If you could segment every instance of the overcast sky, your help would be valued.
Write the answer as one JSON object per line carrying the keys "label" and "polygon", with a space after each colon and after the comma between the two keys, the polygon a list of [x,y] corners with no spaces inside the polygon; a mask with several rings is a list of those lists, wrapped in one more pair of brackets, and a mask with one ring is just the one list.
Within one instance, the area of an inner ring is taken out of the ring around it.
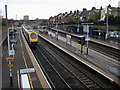
{"label": "overcast sky", "polygon": [[46,19],[47,19],[51,16],[54,16],[60,13],[69,12],[70,12],[71,9],[73,11],[78,9],[78,10],[82,11],[83,8],[87,8],[89,11],[94,5],[94,7],[99,8],[101,7],[99,6],[105,7],[109,4],[114,7],[118,7],[118,3],[120,0],[0,0],[0,12],[2,12],[2,14],[5,18],[5,5],[7,5],[8,9],[8,18],[11,19],[11,18],[16,19],[16,15],[17,15],[17,19],[23,19],[24,14],[25,15],[29,15],[30,19],[34,19],[38,18],[43,19],[41,18]]}

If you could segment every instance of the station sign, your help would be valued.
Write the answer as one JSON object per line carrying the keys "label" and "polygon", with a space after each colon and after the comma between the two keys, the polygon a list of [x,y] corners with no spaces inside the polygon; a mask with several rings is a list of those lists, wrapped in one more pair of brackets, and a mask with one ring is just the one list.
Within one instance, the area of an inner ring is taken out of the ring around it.
{"label": "station sign", "polygon": [[35,69],[33,68],[29,68],[27,69],[20,69],[20,74],[23,74],[35,72]]}
{"label": "station sign", "polygon": [[18,41],[15,39],[11,39],[10,42],[15,43]]}
{"label": "station sign", "polygon": [[9,67],[13,67],[14,59],[15,58],[13,58],[9,57],[11,58],[6,58],[6,62],[8,62],[7,66]]}
{"label": "station sign", "polygon": [[14,62],[14,58],[5,58],[7,59],[6,62]]}
{"label": "station sign", "polygon": [[89,33],[89,26],[87,25],[83,25],[83,32],[88,33]]}
{"label": "station sign", "polygon": [[78,38],[86,37],[84,35],[79,35]]}

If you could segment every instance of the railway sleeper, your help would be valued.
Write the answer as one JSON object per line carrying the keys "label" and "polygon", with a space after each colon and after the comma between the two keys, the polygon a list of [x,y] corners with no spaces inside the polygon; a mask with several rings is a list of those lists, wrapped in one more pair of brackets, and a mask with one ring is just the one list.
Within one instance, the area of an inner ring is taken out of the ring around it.
{"label": "railway sleeper", "polygon": [[88,78],[77,77],[80,78],[78,79],[83,81],[87,79]]}
{"label": "railway sleeper", "polygon": [[93,82],[89,80],[80,81],[86,85],[87,86],[92,86],[101,88],[98,86],[98,85]]}
{"label": "railway sleeper", "polygon": [[93,89],[100,89],[100,87],[98,86],[92,85],[88,85],[88,88]]}
{"label": "railway sleeper", "polygon": [[89,88],[99,88],[101,87],[91,82],[87,83],[89,82],[85,83],[84,84]]}
{"label": "railway sleeper", "polygon": [[91,82],[92,83],[94,82],[92,82],[88,80],[83,80],[85,81],[81,81],[86,84],[89,82],[90,83]]}

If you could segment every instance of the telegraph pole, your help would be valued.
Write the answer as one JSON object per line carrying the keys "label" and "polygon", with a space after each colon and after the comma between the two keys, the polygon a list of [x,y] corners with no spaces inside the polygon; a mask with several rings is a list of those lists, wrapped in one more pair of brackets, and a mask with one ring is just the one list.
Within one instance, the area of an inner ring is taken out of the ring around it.
{"label": "telegraph pole", "polygon": [[8,24],[7,11],[7,5],[5,5],[6,18],[6,29],[8,42],[8,55],[9,53],[10,48],[9,37],[9,33],[8,28]]}

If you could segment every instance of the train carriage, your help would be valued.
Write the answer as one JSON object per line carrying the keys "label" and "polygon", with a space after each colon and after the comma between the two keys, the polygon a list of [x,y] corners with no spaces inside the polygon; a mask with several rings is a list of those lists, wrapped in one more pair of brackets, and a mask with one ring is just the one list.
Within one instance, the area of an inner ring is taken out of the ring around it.
{"label": "train carriage", "polygon": [[27,30],[23,25],[23,32],[27,40],[30,45],[33,45],[37,44],[38,40],[38,34],[32,30]]}

